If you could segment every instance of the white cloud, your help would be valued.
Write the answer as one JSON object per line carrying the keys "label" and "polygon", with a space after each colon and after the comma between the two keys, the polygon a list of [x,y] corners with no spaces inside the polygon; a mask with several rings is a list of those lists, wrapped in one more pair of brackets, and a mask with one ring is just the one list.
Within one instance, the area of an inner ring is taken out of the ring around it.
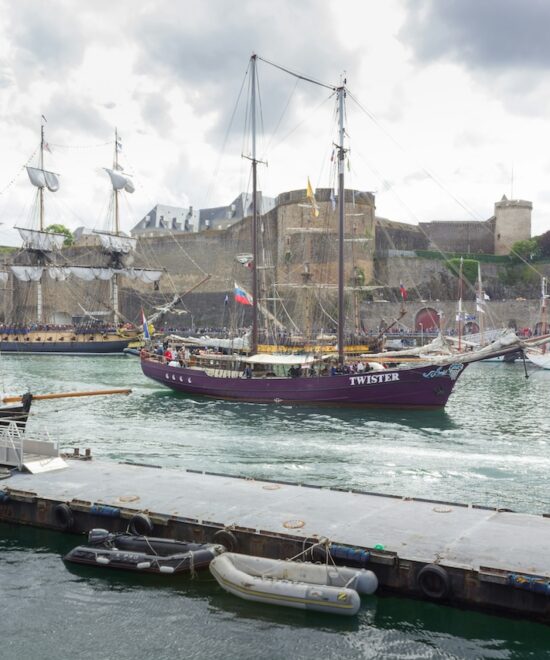
{"label": "white cloud", "polygon": [[[378,126],[348,98],[348,129],[351,139],[351,187],[376,191],[379,214],[403,221],[468,218],[452,196],[460,196],[479,218],[488,218],[503,193],[510,194],[513,163],[514,195],[534,201],[534,231],[549,230],[550,199],[546,191],[550,167],[544,146],[548,134],[547,53],[532,47],[522,59],[520,47],[511,52],[496,38],[488,50],[482,40],[495,16],[477,9],[479,3],[411,3],[404,0],[354,0],[305,2],[248,0],[238,5],[227,0],[79,3],[66,0],[46,3],[0,0],[0,122],[3,156],[0,169],[0,215],[0,241],[8,240],[5,227],[27,221],[32,192],[22,172],[14,185],[8,184],[39,144],[40,114],[47,115],[47,140],[55,145],[49,165],[62,175],[62,189],[48,200],[47,212],[69,225],[103,226],[109,193],[108,179],[101,168],[111,164],[114,126],[123,135],[123,160],[135,175],[137,189],[124,213],[123,228],[127,230],[156,203],[203,206],[227,203],[248,186],[247,140],[243,141],[243,97],[229,132],[228,127],[251,51],[328,83],[337,83],[345,70],[351,92],[377,118]],[[308,175],[316,186],[329,186],[330,154],[334,137],[333,106],[327,91],[293,79],[263,63],[259,65],[264,133],[259,150],[270,166],[260,168],[260,186],[269,195],[304,186]],[[526,16],[515,29],[516,38],[538,21],[533,1]],[[508,35],[510,3],[506,2],[499,25]],[[423,168],[433,171],[451,194],[429,181]],[[468,48],[464,51],[464,34],[469,36]],[[433,35],[446,34],[446,42]]]}

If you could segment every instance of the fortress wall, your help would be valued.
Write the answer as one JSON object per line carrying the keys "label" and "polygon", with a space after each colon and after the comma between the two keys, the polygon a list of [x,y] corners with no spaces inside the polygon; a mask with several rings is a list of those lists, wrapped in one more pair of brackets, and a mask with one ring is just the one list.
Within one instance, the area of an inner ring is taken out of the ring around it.
{"label": "fortress wall", "polygon": [[494,234],[493,219],[484,222],[464,221],[439,221],[419,223],[422,230],[429,239],[431,249],[437,249],[447,252],[455,252],[477,254],[492,254],[494,249]]}

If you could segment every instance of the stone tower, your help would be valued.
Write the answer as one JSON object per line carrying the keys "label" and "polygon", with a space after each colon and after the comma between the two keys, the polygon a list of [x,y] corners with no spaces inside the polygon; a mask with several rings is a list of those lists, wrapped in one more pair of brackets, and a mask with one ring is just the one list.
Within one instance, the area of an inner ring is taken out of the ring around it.
{"label": "stone tower", "polygon": [[494,226],[494,253],[497,255],[508,255],[512,246],[517,241],[531,238],[531,221],[532,203],[524,200],[510,200],[504,195],[500,201],[495,203]]}

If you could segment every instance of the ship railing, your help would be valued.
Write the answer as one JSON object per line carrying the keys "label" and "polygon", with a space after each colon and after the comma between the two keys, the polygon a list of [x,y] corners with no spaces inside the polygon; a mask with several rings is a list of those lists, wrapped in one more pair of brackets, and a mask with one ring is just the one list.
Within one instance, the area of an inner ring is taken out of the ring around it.
{"label": "ship railing", "polygon": [[0,464],[16,467],[21,471],[27,458],[54,458],[59,457],[59,443],[53,441],[47,431],[42,431],[34,432],[30,435],[25,429],[20,427],[14,420],[8,424],[0,428]]}

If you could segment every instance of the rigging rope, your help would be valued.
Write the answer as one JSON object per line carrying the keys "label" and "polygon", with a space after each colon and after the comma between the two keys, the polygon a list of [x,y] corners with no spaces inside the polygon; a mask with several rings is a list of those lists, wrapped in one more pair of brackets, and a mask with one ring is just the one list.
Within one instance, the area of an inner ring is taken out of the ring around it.
{"label": "rigging rope", "polygon": [[38,145],[34,151],[25,163],[21,166],[17,172],[12,178],[0,191],[0,195],[4,194],[6,191],[10,189],[15,182],[19,177],[23,171],[29,164],[32,160],[39,149]]}
{"label": "rigging rope", "polygon": [[257,56],[257,60],[258,59],[269,65],[297,78],[328,89],[335,91],[338,89],[338,86],[333,85],[329,85],[321,82],[308,76],[300,74],[280,65],[274,63],[264,58]]}

